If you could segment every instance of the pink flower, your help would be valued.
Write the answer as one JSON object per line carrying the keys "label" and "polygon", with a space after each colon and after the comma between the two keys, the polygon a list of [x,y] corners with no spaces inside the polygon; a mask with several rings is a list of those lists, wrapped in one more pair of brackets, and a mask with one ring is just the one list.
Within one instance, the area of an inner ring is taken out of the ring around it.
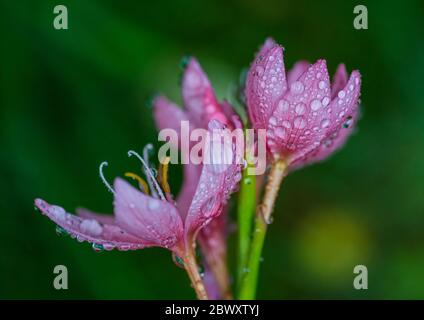
{"label": "pink flower", "polygon": [[359,114],[358,105],[361,81],[359,71],[353,71],[349,78],[343,63],[338,67],[331,86],[325,60],[320,60],[311,65],[303,61],[296,63],[292,69],[286,74],[283,56],[284,49],[269,38],[262,47],[248,73],[246,85],[246,98],[250,119],[255,129],[267,129],[267,149],[272,156],[274,160],[283,159],[290,171],[315,162],[323,160],[343,145],[352,132]]}
{"label": "pink flower", "polygon": [[[136,156],[142,163],[151,188],[151,195],[140,191],[121,178],[115,178],[113,188],[104,181],[114,195],[114,216],[94,213],[84,209],[77,210],[78,216],[68,213],[62,208],[40,199],[35,200],[36,207],[58,225],[62,231],[68,233],[79,241],[87,241],[93,244],[93,248],[110,250],[115,248],[119,250],[134,250],[149,247],[161,247],[169,249],[178,256],[184,257],[186,252],[192,249],[197,233],[213,219],[220,215],[228,195],[235,189],[238,182],[241,168],[235,161],[223,168],[223,164],[203,164],[199,182],[190,200],[190,205],[182,208],[166,198],[161,187],[143,158],[133,151],[129,151],[129,156]],[[217,121],[210,121],[209,130],[223,130],[223,125]],[[209,145],[205,145],[206,152],[213,152]]]}
{"label": "pink flower", "polygon": [[[226,125],[228,129],[241,128],[241,124],[228,101],[219,102],[216,97],[210,81],[198,62],[195,58],[189,58],[185,65],[182,82],[182,95],[185,108],[181,108],[163,96],[158,96],[153,100],[154,115],[157,127],[161,130],[171,128],[180,134],[181,121],[189,121],[191,130],[199,128],[206,128],[210,120],[217,120]],[[217,285],[223,291],[229,290],[229,281],[226,266],[226,208],[223,208],[224,214],[214,220],[200,232],[198,239],[205,259],[206,269],[205,273],[206,285],[210,297],[219,297],[218,293],[212,294],[211,291],[216,292]],[[177,201],[182,212],[187,208],[199,182],[202,166],[189,163],[184,166],[184,182]],[[220,284],[213,283],[213,278],[209,273],[211,269]],[[228,296],[228,292],[222,292],[221,298]],[[242,179],[240,173],[236,180]]]}

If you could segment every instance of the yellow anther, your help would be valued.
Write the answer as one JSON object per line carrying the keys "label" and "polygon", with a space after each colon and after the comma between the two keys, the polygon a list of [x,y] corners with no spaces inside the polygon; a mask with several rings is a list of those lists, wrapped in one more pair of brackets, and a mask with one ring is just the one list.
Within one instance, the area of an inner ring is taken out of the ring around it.
{"label": "yellow anther", "polygon": [[160,167],[159,165],[160,179],[161,186],[166,194],[170,194],[171,193],[168,181],[168,170],[170,161],[170,157],[165,157],[161,162]]}
{"label": "yellow anther", "polygon": [[147,183],[146,182],[146,181],[136,174],[131,172],[127,172],[126,171],[125,176],[133,179],[137,181],[139,184],[140,190],[141,188],[143,192],[147,194],[149,194],[149,188]]}

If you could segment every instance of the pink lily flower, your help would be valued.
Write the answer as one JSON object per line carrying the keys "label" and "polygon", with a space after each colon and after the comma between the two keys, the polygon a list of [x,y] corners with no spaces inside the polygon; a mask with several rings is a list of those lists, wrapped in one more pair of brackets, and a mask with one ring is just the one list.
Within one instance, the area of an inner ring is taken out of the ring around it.
{"label": "pink lily flower", "polygon": [[339,64],[331,86],[325,60],[322,59],[311,65],[303,60],[299,62],[286,74],[283,56],[284,49],[269,37],[260,50],[248,73],[246,85],[246,98],[250,119],[255,129],[267,129],[267,149],[274,161],[280,159],[284,161],[290,171],[325,159],[344,144],[353,131],[359,114],[358,101],[360,94],[361,79],[359,71],[353,71],[349,78],[344,64]]}
{"label": "pink lily flower", "polygon": [[[105,184],[114,196],[114,216],[93,213],[85,209],[77,210],[78,216],[68,213],[61,207],[52,205],[41,199],[35,199],[35,206],[45,215],[60,227],[61,232],[65,232],[80,242],[85,241],[92,243],[94,249],[111,250],[115,248],[122,251],[142,249],[148,247],[162,247],[171,251],[183,261],[194,286],[201,282],[194,257],[194,250],[196,237],[199,231],[220,215],[229,195],[234,191],[240,178],[241,167],[235,159],[237,155],[233,152],[234,158],[232,164],[205,163],[202,167],[198,184],[190,200],[190,205],[183,208],[166,198],[159,183],[144,159],[134,151],[129,151],[128,155],[137,157],[141,162],[151,189],[151,195],[140,191],[121,178],[116,178],[112,188],[104,178],[102,170],[106,162],[100,166],[100,176]],[[223,130],[224,126],[218,121],[210,121],[209,126],[209,132],[216,130]],[[215,150],[212,145],[206,144],[204,153],[211,155]],[[220,151],[227,152],[228,145],[222,144]],[[205,292],[197,292],[199,298],[207,297]]]}
{"label": "pink lily flower", "polygon": [[[157,127],[161,130],[171,128],[180,134],[181,121],[189,121],[191,130],[199,128],[206,128],[209,121],[217,120],[226,125],[228,129],[241,128],[241,124],[228,101],[219,102],[216,97],[210,81],[198,62],[195,58],[190,58],[185,65],[182,83],[182,96],[185,109],[181,108],[163,96],[158,96],[153,100],[154,115]],[[228,272],[226,264],[226,207],[223,214],[214,220],[199,233],[198,240],[204,256],[206,265],[205,278],[209,280],[205,284],[210,297],[219,298],[231,298]],[[187,207],[196,187],[199,183],[202,166],[190,163],[184,166],[184,182],[177,201],[182,210]],[[213,284],[213,277],[219,283]],[[218,287],[221,292],[216,292]],[[208,275],[210,271],[214,275]],[[175,147],[180,147],[181,143]],[[237,179],[241,179],[241,174]]]}

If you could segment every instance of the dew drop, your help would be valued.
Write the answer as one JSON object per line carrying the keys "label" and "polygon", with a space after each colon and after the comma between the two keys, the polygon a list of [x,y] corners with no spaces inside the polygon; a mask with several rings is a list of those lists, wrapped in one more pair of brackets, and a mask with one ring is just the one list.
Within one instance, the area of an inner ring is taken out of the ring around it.
{"label": "dew drop", "polygon": [[60,236],[64,236],[68,235],[68,232],[63,228],[59,226],[58,227],[57,225],[55,230],[57,235]]}
{"label": "dew drop", "polygon": [[290,129],[291,127],[291,123],[289,121],[285,120],[282,122],[282,124],[285,128]]}
{"label": "dew drop", "polygon": [[189,72],[191,73],[186,73],[186,77],[185,80],[188,86],[192,88],[197,87],[200,83],[201,82],[200,78],[198,74],[193,72]]}
{"label": "dew drop", "polygon": [[177,254],[173,253],[172,256],[174,262],[178,267],[183,268],[185,267],[183,259],[179,256]]}
{"label": "dew drop", "polygon": [[65,210],[61,207],[54,205],[53,205],[49,207],[48,212],[53,215],[58,219],[60,220],[64,220],[66,216],[66,214]]}
{"label": "dew drop", "polygon": [[330,121],[327,119],[323,119],[321,122],[321,126],[322,128],[326,128],[330,125]]}
{"label": "dew drop", "polygon": [[109,251],[113,250],[115,247],[116,246],[110,243],[107,243],[103,244],[103,246],[104,250]]}
{"label": "dew drop", "polygon": [[104,248],[102,244],[92,243],[92,249],[96,252],[100,252],[104,251]]}
{"label": "dew drop", "polygon": [[82,221],[80,225],[80,228],[82,232],[87,233],[94,236],[99,236],[103,231],[103,229],[97,221],[93,219],[89,219]]}
{"label": "dew drop", "polygon": [[175,245],[176,241],[176,237],[174,236],[170,236],[166,238],[160,243],[164,246],[164,247],[169,248],[173,247]]}
{"label": "dew drop", "polygon": [[301,129],[305,127],[306,126],[306,122],[304,118],[299,116],[295,118],[293,124],[294,122],[294,127],[297,128]]}
{"label": "dew drop", "polygon": [[201,211],[204,216],[204,217],[209,218],[215,214],[216,212],[215,208],[217,208],[217,199],[215,196],[211,196],[203,205],[202,204]]}
{"label": "dew drop", "polygon": [[325,88],[326,86],[326,85],[325,81],[320,81],[318,85],[319,89],[321,89],[321,90]]}
{"label": "dew drop", "polygon": [[323,106],[327,106],[329,104],[330,100],[330,98],[326,96],[326,98],[325,96],[322,100],[322,104]]}
{"label": "dew drop", "polygon": [[270,117],[269,122],[270,124],[275,126],[277,123],[277,119],[274,117]]}
{"label": "dew drop", "polygon": [[291,84],[290,89],[293,94],[297,95],[302,93],[304,89],[304,87],[303,83],[299,81],[295,81],[295,82]]}
{"label": "dew drop", "polygon": [[349,128],[353,121],[352,117],[350,115],[343,124],[343,128]]}
{"label": "dew drop", "polygon": [[305,105],[302,103],[298,103],[300,104],[297,104],[295,108],[295,112],[299,115],[303,115],[305,113],[306,109]]}
{"label": "dew drop", "polygon": [[277,127],[274,131],[274,133],[277,137],[281,138],[285,138],[286,137],[286,133],[285,129],[281,127]]}
{"label": "dew drop", "polygon": [[256,71],[256,75],[261,76],[263,74],[264,70],[265,69],[261,66],[257,66],[255,70]]}
{"label": "dew drop", "polygon": [[149,210],[153,210],[153,211],[159,208],[160,204],[160,200],[155,199],[151,198],[148,201],[148,208]]}
{"label": "dew drop", "polygon": [[338,96],[340,99],[344,98],[346,93],[344,93],[346,92],[342,90],[338,92]]}
{"label": "dew drop", "polygon": [[289,108],[289,104],[287,100],[286,100],[283,99],[278,102],[278,110],[281,114],[282,113],[286,112]]}
{"label": "dew drop", "polygon": [[272,224],[274,220],[273,216],[271,216],[267,219],[266,219],[265,223],[269,225],[270,224]]}
{"label": "dew drop", "polygon": [[316,111],[322,107],[321,101],[317,99],[313,99],[310,105],[310,106],[313,111]]}

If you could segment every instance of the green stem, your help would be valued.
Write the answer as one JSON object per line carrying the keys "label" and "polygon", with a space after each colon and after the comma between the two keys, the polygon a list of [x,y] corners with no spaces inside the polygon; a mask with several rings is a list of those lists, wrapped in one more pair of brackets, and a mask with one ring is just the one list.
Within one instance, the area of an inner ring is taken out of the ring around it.
{"label": "green stem", "polygon": [[255,167],[253,141],[251,141],[252,137],[245,130],[246,144],[246,149],[245,156],[248,166],[244,169],[243,173],[239,195],[237,213],[238,217],[238,258],[237,281],[238,288],[240,287],[243,274],[247,263],[250,244],[250,238],[254,214],[256,206],[256,175],[249,175],[249,171]]}
{"label": "green stem", "polygon": [[246,267],[248,257],[250,242],[250,237],[252,226],[254,213],[256,205],[256,178],[254,175],[250,176],[248,174],[248,167],[243,172],[243,176],[239,195],[237,212],[238,214],[238,281],[239,285],[242,278],[243,272]]}
{"label": "green stem", "polygon": [[239,294],[239,299],[247,300],[248,299],[254,299],[256,295],[256,290],[262,251],[268,225],[271,220],[271,216],[281,183],[284,177],[286,166],[285,162],[281,160],[277,160],[272,166],[265,189],[265,192],[262,203],[258,208],[256,216],[252,242],[251,241],[250,252],[247,264],[247,268],[243,274]]}

